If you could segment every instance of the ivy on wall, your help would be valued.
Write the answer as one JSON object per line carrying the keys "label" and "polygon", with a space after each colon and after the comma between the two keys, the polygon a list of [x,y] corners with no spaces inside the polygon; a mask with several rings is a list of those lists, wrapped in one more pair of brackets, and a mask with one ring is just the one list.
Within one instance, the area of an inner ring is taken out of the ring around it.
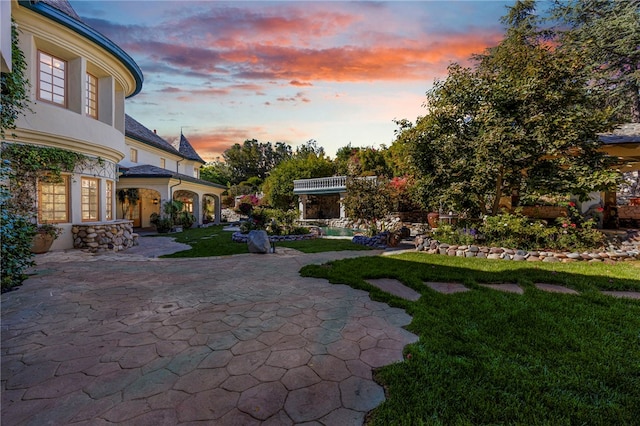
{"label": "ivy on wall", "polygon": [[18,30],[17,25],[12,19],[11,37],[12,35],[12,72],[5,73],[1,73],[0,78],[1,93],[0,100],[0,138],[5,139],[5,130],[15,129],[15,122],[20,115],[26,111],[30,111],[29,106],[30,100],[28,94],[30,84],[26,76],[26,72],[27,64],[23,53],[18,46]]}
{"label": "ivy on wall", "polygon": [[9,190],[12,194],[11,205],[20,213],[35,219],[37,215],[36,205],[37,183],[40,178],[49,182],[60,182],[62,178],[62,173],[72,173],[76,167],[89,161],[88,157],[82,154],[59,148],[27,145],[11,143],[2,143],[2,158],[9,163],[11,171],[9,175]]}

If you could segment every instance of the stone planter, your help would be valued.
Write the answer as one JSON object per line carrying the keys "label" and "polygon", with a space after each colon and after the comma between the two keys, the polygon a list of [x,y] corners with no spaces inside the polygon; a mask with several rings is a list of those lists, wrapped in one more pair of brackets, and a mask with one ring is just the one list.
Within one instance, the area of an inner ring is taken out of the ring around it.
{"label": "stone planter", "polygon": [[37,233],[33,238],[31,249],[31,253],[40,254],[48,252],[52,245],[55,239],[55,236],[49,234],[43,233]]}

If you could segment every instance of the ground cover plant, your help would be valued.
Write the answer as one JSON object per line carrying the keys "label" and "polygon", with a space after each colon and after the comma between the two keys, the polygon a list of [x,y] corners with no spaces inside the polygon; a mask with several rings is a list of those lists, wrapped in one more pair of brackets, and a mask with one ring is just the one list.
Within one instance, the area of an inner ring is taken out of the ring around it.
{"label": "ground cover plant", "polygon": [[[232,242],[232,232],[223,230],[223,225],[217,225],[204,228],[195,228],[187,229],[182,232],[170,235],[178,242],[190,245],[191,249],[160,257],[171,258],[181,258],[200,257],[219,256],[248,253],[247,244]],[[275,248],[282,247],[289,247],[307,253],[314,253],[328,251],[359,250],[367,250],[368,248],[361,245],[352,243],[350,240],[330,239],[311,239],[313,240],[294,241],[277,243]]]}
{"label": "ground cover plant", "polygon": [[[561,264],[532,264],[409,253],[395,256],[351,259],[304,267],[301,272],[305,276],[324,277],[335,283],[344,283],[370,292],[372,298],[405,308],[414,321],[406,328],[420,336],[419,342],[405,347],[405,361],[376,370],[376,377],[388,390],[388,399],[373,411],[369,420],[371,425],[542,424],[564,425],[575,424],[635,424],[640,413],[640,301],[602,295],[599,290],[640,290],[640,262],[626,262],[613,265],[583,263]],[[388,294],[366,283],[366,278],[396,278],[423,295],[417,302],[410,302]],[[438,293],[425,286],[424,281],[462,282],[473,291],[448,295]],[[505,293],[479,286],[480,283],[508,283],[519,283],[526,291],[523,295]],[[544,292],[535,288],[534,283],[561,284],[579,291],[580,296]]]}

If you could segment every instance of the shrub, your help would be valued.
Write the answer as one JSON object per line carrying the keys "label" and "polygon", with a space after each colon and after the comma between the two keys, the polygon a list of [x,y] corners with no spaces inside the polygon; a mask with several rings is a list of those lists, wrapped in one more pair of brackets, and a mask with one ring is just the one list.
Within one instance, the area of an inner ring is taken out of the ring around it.
{"label": "shrub", "polygon": [[559,250],[579,250],[599,248],[605,241],[604,235],[596,229],[594,220],[585,220],[572,203],[568,203],[568,216],[557,218],[555,224],[549,226],[545,221],[533,220],[522,215],[518,212],[503,214],[486,218],[479,231],[484,235],[486,244],[525,249],[541,249],[545,248]]}
{"label": "shrub", "polygon": [[433,229],[432,232],[433,237],[439,241],[449,244],[464,245],[468,245],[474,243],[476,238],[477,232],[475,229],[469,228],[457,228],[450,224],[441,223],[438,227]]}
{"label": "shrub", "polygon": [[481,227],[480,231],[484,237],[487,244],[508,247],[515,247],[523,249],[543,248],[548,246],[548,240],[550,235],[553,231],[548,229],[544,222],[531,219],[522,215],[517,211],[514,213],[504,213],[499,215],[486,217]]}
{"label": "shrub", "polygon": [[183,210],[184,206],[183,202],[176,200],[171,201],[168,201],[163,204],[162,214],[152,213],[150,216],[150,222],[157,227],[156,228],[159,233],[165,233],[171,231],[174,226],[180,226],[186,229],[190,228],[197,220],[193,214]]}
{"label": "shrub", "polygon": [[236,211],[241,214],[247,216],[251,216],[254,208],[259,204],[260,200],[254,195],[245,195],[240,198]]}
{"label": "shrub", "polygon": [[181,211],[177,216],[177,220],[176,225],[184,227],[182,228],[184,229],[188,229],[192,227],[195,222],[197,221],[196,217],[192,214],[186,211]]}
{"label": "shrub", "polygon": [[36,231],[28,216],[18,212],[11,202],[11,195],[6,184],[8,178],[12,173],[8,161],[4,161],[0,167],[0,206],[0,216],[1,266],[1,291],[5,292],[22,283],[26,277],[24,271],[33,265],[31,249],[32,240]]}
{"label": "shrub", "polygon": [[591,218],[587,219],[581,215],[573,202],[567,203],[568,217],[557,218],[553,233],[549,239],[550,248],[579,250],[599,247],[603,245],[606,239],[604,235],[597,230],[597,218]]}
{"label": "shrub", "polygon": [[170,232],[173,227],[173,222],[170,217],[166,217],[161,216],[156,213],[152,213],[150,217],[150,221],[156,228],[157,232],[162,233],[166,233]]}

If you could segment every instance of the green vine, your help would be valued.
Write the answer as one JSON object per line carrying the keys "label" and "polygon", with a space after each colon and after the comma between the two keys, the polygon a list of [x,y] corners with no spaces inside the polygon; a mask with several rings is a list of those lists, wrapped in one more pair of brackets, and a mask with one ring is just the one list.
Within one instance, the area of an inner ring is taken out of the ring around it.
{"label": "green vine", "polygon": [[3,143],[1,149],[3,160],[8,161],[11,171],[9,175],[9,189],[12,195],[10,202],[12,207],[21,213],[35,219],[37,215],[36,207],[37,183],[40,178],[53,183],[62,182],[62,173],[72,173],[77,166],[85,164],[89,161],[88,157],[82,154],[55,147],[47,147],[7,143]]}
{"label": "green vine", "polygon": [[[11,34],[12,40],[12,71],[7,73],[1,73],[0,78],[1,93],[0,100],[0,138],[5,139],[5,130],[10,129],[15,129],[15,122],[20,115],[27,111],[32,111],[29,107],[30,100],[28,94],[30,83],[26,77],[27,64],[23,53],[20,49],[18,43],[18,31],[16,23],[12,20]],[[15,138],[17,135],[11,135]]]}
{"label": "green vine", "polygon": [[55,181],[60,181],[61,174],[65,172],[73,172],[77,165],[81,164],[88,160],[88,157],[82,154],[58,148],[5,143],[2,147],[2,154],[3,158],[11,161],[13,169],[19,174],[45,174]]}

